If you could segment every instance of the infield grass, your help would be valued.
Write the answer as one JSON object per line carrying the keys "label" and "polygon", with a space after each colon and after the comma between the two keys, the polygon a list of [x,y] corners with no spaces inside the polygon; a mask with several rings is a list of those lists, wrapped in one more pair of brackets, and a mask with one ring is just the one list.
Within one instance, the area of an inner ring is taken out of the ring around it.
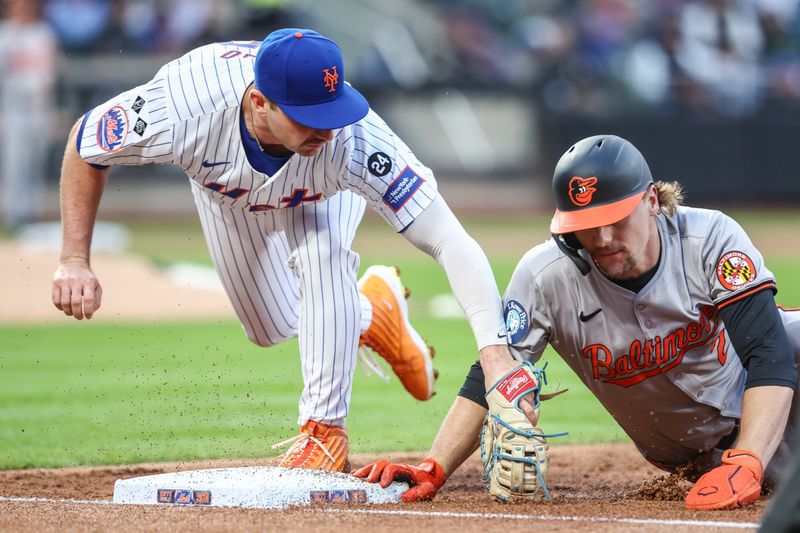
{"label": "infield grass", "polygon": [[[296,434],[297,403],[302,386],[296,340],[264,350],[249,343],[235,319],[217,322],[140,324],[82,322],[58,326],[0,326],[0,468],[25,468],[211,458],[243,458],[275,455],[269,445]],[[362,269],[375,262],[398,265],[413,294],[410,303],[413,323],[437,347],[436,366],[441,372],[436,396],[428,402],[415,402],[393,376],[389,384],[356,370],[348,428],[353,452],[426,451],[477,353],[471,333],[464,319],[438,319],[428,315],[428,299],[449,290],[442,269],[379,222],[367,220],[355,245],[362,253]],[[545,356],[550,384],[545,390],[553,390],[558,382],[571,391],[543,405],[541,425],[546,432],[570,431],[570,435],[550,443],[625,441],[625,435],[565,364],[549,349]],[[522,252],[545,238],[546,217],[535,218],[469,219],[466,226],[489,253],[502,292]],[[161,264],[181,259],[208,263],[201,232],[196,223],[134,223],[134,250]],[[781,254],[766,257],[780,284],[779,303],[800,306],[799,257]]]}

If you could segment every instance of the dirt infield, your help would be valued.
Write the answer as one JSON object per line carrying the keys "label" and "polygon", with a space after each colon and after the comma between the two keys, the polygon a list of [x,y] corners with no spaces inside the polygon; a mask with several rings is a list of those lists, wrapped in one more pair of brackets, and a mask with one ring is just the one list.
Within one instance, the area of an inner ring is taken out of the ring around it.
{"label": "dirt infield", "polygon": [[[169,320],[192,320],[223,316],[233,318],[233,311],[223,292],[178,284],[144,258],[129,254],[117,255],[99,253],[94,255],[92,265],[102,284],[104,291],[102,310],[92,319],[98,322],[120,320],[147,323]],[[14,305],[0,305],[0,324],[66,324],[75,320],[55,310],[50,297],[52,275],[58,264],[58,251],[32,251],[14,242],[0,242],[0,268],[4,274],[0,279],[0,290]]]}
{"label": "dirt infield", "polygon": [[[214,467],[268,465],[274,461],[226,461],[46,470],[0,471],[0,530],[120,530],[153,531],[162,530],[227,531],[282,530],[325,531],[380,531],[414,529],[452,531],[523,530],[570,531],[725,531],[740,530],[759,521],[765,506],[763,499],[749,508],[719,512],[686,511],[679,499],[689,485],[677,486],[653,482],[663,477],[661,472],[645,462],[630,444],[608,445],[570,445],[553,447],[548,478],[554,501],[501,504],[494,502],[480,485],[480,463],[475,456],[452,476],[435,501],[415,504],[350,507],[341,506],[310,509],[271,510],[107,505],[113,495],[113,484],[116,479],[168,472]],[[661,496],[646,497],[641,495],[644,484],[662,486]],[[352,457],[355,467],[373,461],[375,456],[357,455]],[[422,455],[390,455],[393,460],[418,462]],[[49,501],[16,501],[8,498],[41,498]]]}

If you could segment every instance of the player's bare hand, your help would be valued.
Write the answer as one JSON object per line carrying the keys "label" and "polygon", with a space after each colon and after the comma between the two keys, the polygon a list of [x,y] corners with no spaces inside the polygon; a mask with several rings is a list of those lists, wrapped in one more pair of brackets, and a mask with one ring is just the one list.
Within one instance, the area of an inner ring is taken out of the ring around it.
{"label": "player's bare hand", "polygon": [[533,392],[521,398],[519,406],[522,410],[532,425],[536,426],[538,422],[539,414],[539,410],[534,405]]}
{"label": "player's bare hand", "polygon": [[99,308],[101,304],[102,294],[102,289],[96,277],[92,271],[87,259],[71,259],[62,261],[53,276],[52,285],[52,300],[56,308],[63,312],[68,316],[73,316],[79,320],[85,318],[90,319]]}

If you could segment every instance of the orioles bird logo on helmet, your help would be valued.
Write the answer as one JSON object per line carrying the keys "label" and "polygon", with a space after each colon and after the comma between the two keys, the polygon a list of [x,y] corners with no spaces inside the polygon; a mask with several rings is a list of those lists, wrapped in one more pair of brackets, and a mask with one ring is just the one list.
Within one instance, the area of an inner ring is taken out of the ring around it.
{"label": "orioles bird logo on helmet", "polygon": [[588,205],[597,189],[593,186],[598,182],[596,177],[583,178],[578,176],[573,176],[569,183],[569,196],[571,201],[577,206],[582,207]]}

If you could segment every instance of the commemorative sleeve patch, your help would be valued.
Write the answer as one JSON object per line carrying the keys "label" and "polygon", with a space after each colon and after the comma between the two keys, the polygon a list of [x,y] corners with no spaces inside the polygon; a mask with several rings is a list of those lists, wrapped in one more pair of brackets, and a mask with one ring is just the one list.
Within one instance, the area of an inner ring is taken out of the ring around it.
{"label": "commemorative sleeve patch", "polygon": [[137,96],[137,97],[131,107],[133,111],[135,111],[138,115],[144,106],[146,102],[141,96]]}
{"label": "commemorative sleeve patch", "polygon": [[511,344],[515,344],[523,339],[527,333],[529,325],[529,317],[524,307],[518,302],[514,300],[509,300],[504,311],[507,334]]}
{"label": "commemorative sleeve patch", "polygon": [[737,290],[756,279],[757,275],[754,263],[748,255],[739,251],[732,251],[724,254],[719,260],[716,269],[717,276],[722,286],[729,290]]}
{"label": "commemorative sleeve patch", "polygon": [[368,157],[368,169],[370,173],[377,177],[383,177],[391,171],[393,165],[391,160],[388,155],[382,152],[375,152]]}
{"label": "commemorative sleeve patch", "polygon": [[96,135],[97,144],[104,152],[114,152],[119,150],[123,147],[127,135],[129,122],[126,111],[121,106],[114,106],[103,114],[100,118],[97,124]]}
{"label": "commemorative sleeve patch", "polygon": [[383,196],[383,202],[395,212],[399,211],[422,185],[425,181],[409,167],[407,166],[389,186],[386,192]]}
{"label": "commemorative sleeve patch", "polygon": [[147,122],[140,118],[138,118],[134,126],[134,130],[139,136],[143,136],[145,131],[147,127]]}

